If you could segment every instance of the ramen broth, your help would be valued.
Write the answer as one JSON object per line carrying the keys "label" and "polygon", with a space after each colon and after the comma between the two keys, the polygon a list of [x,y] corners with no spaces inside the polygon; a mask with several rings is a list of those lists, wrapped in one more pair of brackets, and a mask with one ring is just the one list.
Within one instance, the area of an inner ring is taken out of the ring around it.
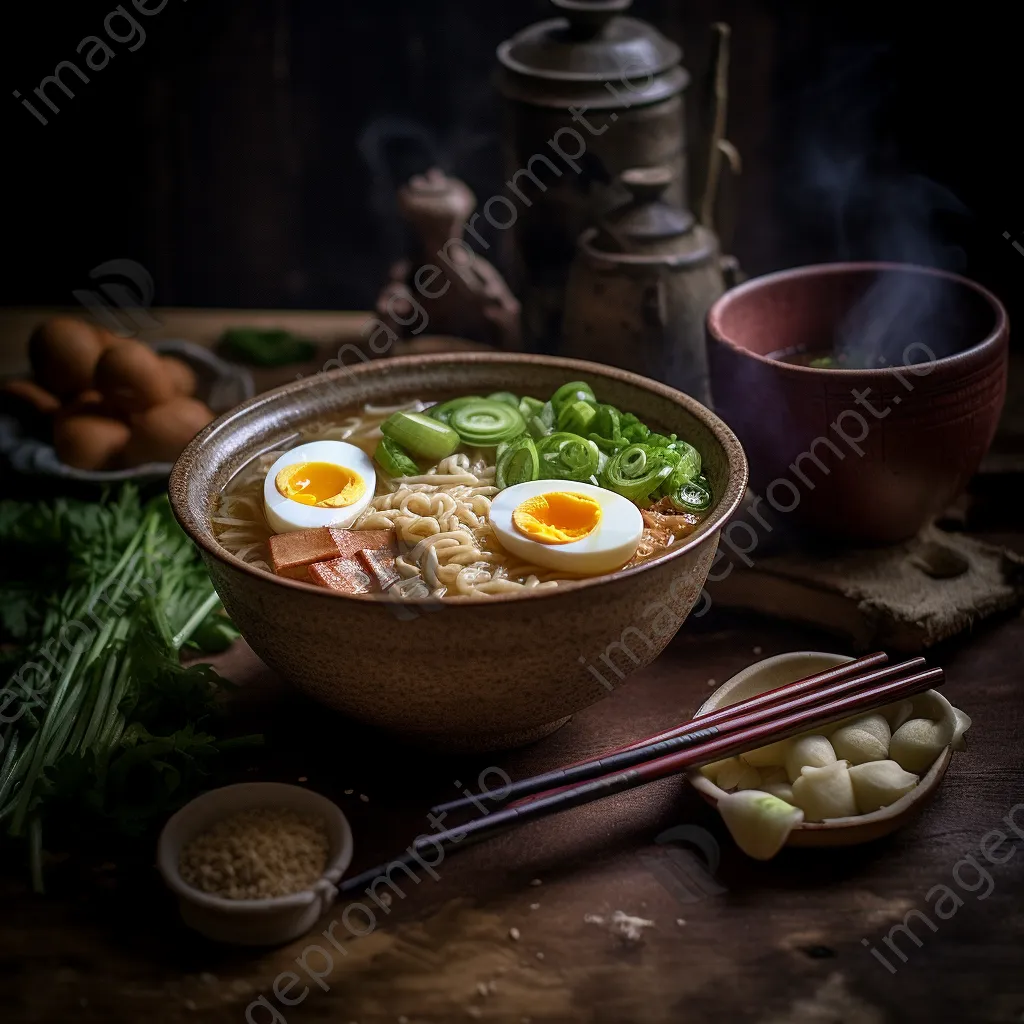
{"label": "ramen broth", "polygon": [[[386,406],[368,405],[306,428],[276,449],[259,455],[238,472],[219,496],[211,523],[221,546],[255,568],[274,572],[269,542],[274,534],[265,505],[269,471],[285,453],[314,442],[340,442],[356,448],[351,457],[372,459],[373,495],[345,531],[393,531],[393,584],[386,586],[388,596],[400,599],[481,597],[555,588],[563,583],[643,563],[676,544],[693,531],[710,510],[711,497],[706,478],[699,472],[675,500],[707,500],[704,508],[679,507],[671,497],[655,492],[636,501],[594,482],[602,480],[621,481],[607,468],[615,455],[600,454],[601,471],[586,482],[546,477],[535,483],[507,484],[502,474],[529,475],[519,468],[524,460],[505,465],[506,449],[519,445],[528,455],[559,448],[557,438],[575,438],[576,454],[595,450],[582,436],[553,430],[531,442],[525,431],[510,444],[486,445],[461,442],[456,450],[439,459],[416,457],[414,468],[406,462],[400,476],[393,458],[381,453],[387,425],[404,419],[419,426],[441,407],[418,401]],[[536,514],[537,501],[555,508],[556,500],[573,500],[573,516],[591,516],[609,533],[619,525],[624,511],[636,521],[639,539],[631,553],[613,569],[595,572],[586,567],[596,564],[581,558],[577,572],[571,553],[588,545],[600,554],[599,529],[585,542],[569,543],[557,536],[567,568],[536,563],[529,550],[549,561],[551,524]],[[499,483],[541,493],[514,507],[512,518],[520,527],[510,527],[504,544],[491,509],[503,491]],[[300,501],[284,502],[297,515],[322,510],[314,495],[302,501],[302,510],[291,508]],[[671,436],[675,448],[701,461],[694,449]],[[659,450],[643,443],[630,446],[655,460]],[[536,410],[540,400],[522,399],[522,415]],[[639,424],[633,437],[647,431],[651,439],[669,440]],[[632,468],[639,457],[634,450],[624,461]],[[524,520],[534,533],[523,532]],[[275,478],[280,489],[283,470]],[[582,405],[574,411],[587,417]]]}

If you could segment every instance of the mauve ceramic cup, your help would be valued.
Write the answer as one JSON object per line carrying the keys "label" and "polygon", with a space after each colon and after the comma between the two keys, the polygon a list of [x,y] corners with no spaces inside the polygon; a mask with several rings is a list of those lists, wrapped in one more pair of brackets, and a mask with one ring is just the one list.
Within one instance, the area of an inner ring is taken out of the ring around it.
{"label": "mauve ceramic cup", "polygon": [[[752,488],[788,521],[833,537],[871,543],[892,543],[907,539],[944,508],[976,472],[994,437],[1006,391],[1009,328],[1005,310],[996,298],[980,286],[955,274],[906,264],[840,263],[805,267],[756,278],[725,294],[712,308],[708,316],[709,361],[715,409],[736,432],[748,455]],[[826,369],[788,363],[769,356],[778,352],[825,350],[839,340],[873,352],[882,348],[893,366],[876,369]]]}
{"label": "mauve ceramic cup", "polygon": [[[705,407],[679,392],[631,373],[592,363],[543,356],[463,354],[389,358],[306,378],[254,398],[214,421],[191,442],[174,466],[169,485],[171,503],[181,525],[199,547],[225,608],[255,652],[275,671],[309,696],[353,717],[431,746],[465,750],[499,749],[538,738],[651,662],[673,637],[700,596],[723,525],[740,503],[748,482],[745,457],[733,433]],[[217,494],[240,468],[305,425],[365,404],[500,391],[547,396],[563,383],[579,379],[590,382],[599,398],[634,413],[654,427],[679,433],[700,450],[716,502],[699,529],[676,547],[642,565],[612,575],[577,581],[544,592],[459,600],[394,602],[381,595],[348,595],[272,575],[243,563],[219,546],[209,521]]]}

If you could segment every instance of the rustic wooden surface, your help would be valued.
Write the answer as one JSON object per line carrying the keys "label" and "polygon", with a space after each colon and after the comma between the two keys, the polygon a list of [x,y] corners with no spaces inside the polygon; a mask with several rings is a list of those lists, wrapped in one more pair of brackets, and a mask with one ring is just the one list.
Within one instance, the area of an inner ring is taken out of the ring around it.
{"label": "rustic wooden surface", "polygon": [[[979,901],[973,869],[958,866],[1024,797],[1020,750],[1022,715],[1019,654],[1024,647],[1024,621],[1017,617],[987,628],[962,647],[942,652],[950,698],[974,717],[969,750],[957,755],[936,798],[917,821],[890,839],[843,851],[787,851],[768,865],[750,861],[737,851],[714,814],[676,779],[576,810],[451,856],[436,868],[441,880],[406,884],[372,935],[346,940],[330,974],[296,1008],[281,1007],[272,986],[317,935],[270,952],[217,949],[184,929],[151,864],[110,852],[106,861],[50,865],[50,895],[34,898],[27,890],[23,865],[9,858],[0,876],[0,974],[4,979],[5,1021],[238,1022],[262,994],[290,1021],[446,1022],[463,1020],[658,1024],[685,1020],[865,1024],[913,1020],[1019,1022],[1023,1014],[1024,844],[1001,866],[990,866],[991,894]],[[493,762],[518,777],[649,732],[695,709],[714,679],[721,681],[757,657],[800,648],[831,649],[826,638],[778,627],[721,621],[713,628],[685,629],[654,665],[539,745],[490,759],[452,760],[383,743],[288,694],[242,645],[227,656],[224,670],[247,683],[239,714],[267,731],[268,747],[247,777],[306,783],[338,800],[353,824],[357,871],[376,863],[426,829],[425,808]],[[950,886],[965,902],[936,932],[915,923],[922,945],[897,939],[908,960],[902,964],[881,941],[913,909],[930,912],[925,896],[937,883]],[[616,909],[654,922],[633,944],[586,916],[609,917]],[[663,829],[688,824],[706,851],[655,842]],[[861,942],[866,939],[899,969],[891,974]],[[709,871],[708,855],[707,833],[720,850],[721,864]],[[251,1012],[254,1022],[274,1019],[261,1006]],[[323,969],[315,952],[306,958],[315,972]]]}
{"label": "rustic wooden surface", "polygon": [[[885,1024],[890,1021],[1024,1021],[1024,907],[1024,843],[1017,837],[1007,862],[991,866],[978,854],[982,838],[1014,809],[1024,832],[1024,775],[1021,770],[1023,618],[1014,615],[989,624],[933,655],[948,671],[947,695],[974,718],[968,751],[956,755],[945,782],[919,819],[896,835],[868,846],[836,851],[787,851],[768,865],[750,861],[736,850],[716,815],[678,780],[664,780],[455,853],[437,866],[438,880],[402,881],[387,914],[378,907],[374,933],[354,939],[339,922],[344,956],[318,935],[344,910],[343,904],[307,938],[269,952],[221,949],[185,930],[152,864],[151,843],[50,856],[47,897],[31,895],[21,849],[6,845],[0,858],[0,973],[4,1022],[80,1021],[107,1024],[268,1021],[449,1024],[460,1020],[653,1024],[686,1021],[831,1024]],[[714,612],[686,626],[655,664],[540,744],[491,758],[453,759],[408,748],[333,716],[290,693],[241,643],[219,660],[223,673],[243,684],[232,708],[239,731],[263,730],[268,744],[240,768],[240,778],[301,782],[336,799],[350,818],[357,844],[353,870],[362,870],[398,851],[427,828],[426,807],[453,796],[492,763],[518,778],[666,727],[692,712],[712,687],[759,657],[797,649],[837,650],[835,641],[809,631],[726,617]],[[921,943],[896,935],[904,963],[882,941],[914,909],[927,913],[937,930],[908,918]],[[653,922],[634,943],[614,934],[608,919],[618,910]],[[963,902],[947,920],[938,918],[925,896],[936,885],[947,885]],[[303,976],[287,998],[309,993],[291,1008],[274,995],[275,978],[291,970]],[[324,977],[316,984],[295,962],[317,941],[333,953],[331,970],[314,950],[305,961]],[[351,639],[381,647],[381,673],[416,670],[387,664],[387,637]],[[658,843],[660,833],[682,824],[691,843]],[[968,855],[987,867],[992,882],[979,889]],[[1024,534],[998,538],[1024,551]],[[872,956],[872,947],[888,958],[894,974]]]}

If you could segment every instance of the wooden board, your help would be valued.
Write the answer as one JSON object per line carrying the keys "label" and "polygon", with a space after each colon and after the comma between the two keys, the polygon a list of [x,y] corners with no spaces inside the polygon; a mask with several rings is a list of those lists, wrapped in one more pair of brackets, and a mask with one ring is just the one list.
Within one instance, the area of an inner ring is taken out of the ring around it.
{"label": "wooden board", "polygon": [[[1024,844],[1018,838],[1005,865],[987,865],[991,887],[965,862],[1014,807],[1024,832],[1020,738],[1024,720],[1017,664],[1024,641],[1024,621],[1016,617],[984,631],[968,646],[944,652],[949,697],[975,719],[968,752],[958,754],[933,804],[906,830],[872,845],[840,851],[788,851],[767,865],[750,861],[736,850],[715,814],[676,779],[613,798],[460,852],[437,866],[438,881],[402,882],[387,913],[364,897],[379,919],[373,933],[355,939],[340,921],[343,908],[320,924],[342,940],[343,955],[317,934],[275,951],[217,949],[184,929],[149,860],[108,855],[87,866],[72,861],[49,866],[51,894],[42,900],[27,893],[24,865],[8,861],[0,877],[0,957],[6,1021],[217,1022],[263,1021],[456,1022],[460,1020],[666,1024],[689,1021],[831,1024],[879,1024],[891,1020],[1019,1021],[1024,1004],[1020,949],[1024,938]],[[491,758],[449,759],[388,743],[374,750],[375,737],[290,695],[242,645],[227,656],[223,669],[246,684],[238,715],[268,732],[268,747],[245,777],[304,783],[337,799],[350,818],[357,844],[353,871],[367,868],[429,828],[423,812],[494,762],[517,778],[654,730],[693,711],[711,687],[753,660],[791,649],[828,649],[828,640],[807,632],[718,621],[698,630],[687,627],[653,666],[545,741],[524,750]],[[653,922],[634,943],[613,935],[607,919],[617,910]],[[935,885],[947,885],[964,902],[948,920],[937,918],[926,897]],[[921,945],[896,932],[904,963],[884,945],[885,935],[917,910],[929,915],[935,932],[914,915],[908,920]],[[658,844],[664,829],[686,825],[698,846]],[[287,1008],[273,992],[290,981],[285,971],[302,978],[287,999],[306,993],[300,1005]],[[318,983],[295,963],[314,942],[332,952],[332,965],[312,948],[304,956]],[[360,931],[367,919],[356,912],[349,918]],[[262,995],[280,1016],[255,1003]],[[885,953],[894,973],[872,956]]]}

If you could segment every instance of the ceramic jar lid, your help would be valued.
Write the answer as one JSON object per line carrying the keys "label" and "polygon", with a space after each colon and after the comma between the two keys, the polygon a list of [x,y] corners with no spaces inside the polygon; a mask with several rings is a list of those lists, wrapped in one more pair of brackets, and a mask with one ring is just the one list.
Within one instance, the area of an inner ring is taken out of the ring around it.
{"label": "ceramic jar lid", "polygon": [[[571,90],[572,96],[584,99],[590,107],[605,108],[624,105],[622,93],[629,104],[656,102],[684,89],[689,77],[680,65],[681,49],[646,22],[622,15],[633,0],[550,0],[563,16],[532,25],[500,45],[497,52],[501,67],[498,84],[505,95],[545,105],[557,105],[557,99]],[[605,87],[607,82],[620,91],[620,96]]]}

